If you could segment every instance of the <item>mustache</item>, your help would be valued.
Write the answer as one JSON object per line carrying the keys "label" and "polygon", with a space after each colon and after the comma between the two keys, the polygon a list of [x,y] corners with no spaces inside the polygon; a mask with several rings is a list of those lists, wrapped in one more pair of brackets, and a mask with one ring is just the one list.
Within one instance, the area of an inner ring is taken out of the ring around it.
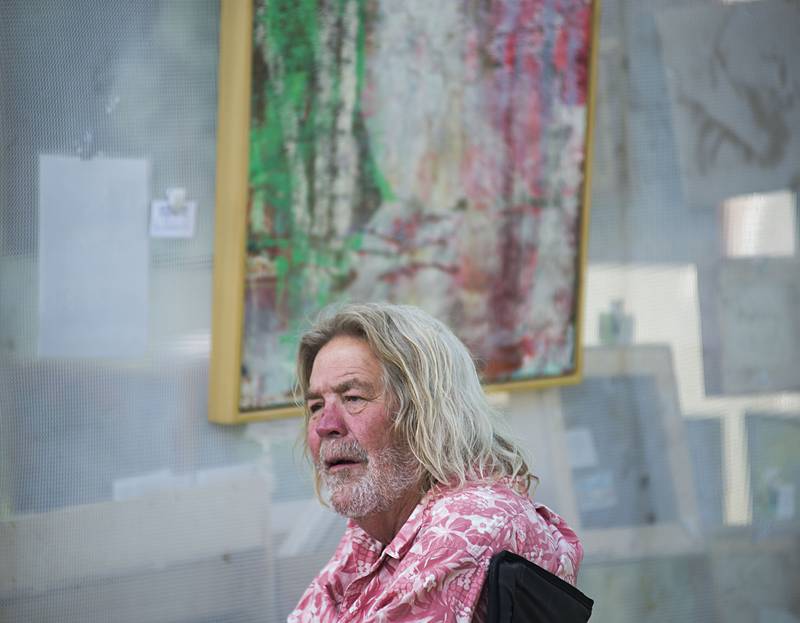
{"label": "mustache", "polygon": [[360,444],[354,440],[329,440],[323,442],[319,451],[319,464],[324,466],[335,460],[344,460],[362,462],[368,462],[368,454]]}

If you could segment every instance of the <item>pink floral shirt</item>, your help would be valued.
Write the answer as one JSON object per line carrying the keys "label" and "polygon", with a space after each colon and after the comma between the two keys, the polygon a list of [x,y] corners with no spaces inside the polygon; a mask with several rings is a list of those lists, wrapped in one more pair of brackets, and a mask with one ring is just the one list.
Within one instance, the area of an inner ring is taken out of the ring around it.
{"label": "pink floral shirt", "polygon": [[556,513],[514,490],[508,478],[495,483],[469,482],[459,489],[438,485],[425,495],[393,540],[385,548],[351,520],[334,555],[311,584],[288,619],[288,623],[311,622],[456,622],[483,621],[486,613],[486,598],[482,591],[491,555],[505,549],[521,555],[574,585],[583,553],[582,547],[576,535]]}

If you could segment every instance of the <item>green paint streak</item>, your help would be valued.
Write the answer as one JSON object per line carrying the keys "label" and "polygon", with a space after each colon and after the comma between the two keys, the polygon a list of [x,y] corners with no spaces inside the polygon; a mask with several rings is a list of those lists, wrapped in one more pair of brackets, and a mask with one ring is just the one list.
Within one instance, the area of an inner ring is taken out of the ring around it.
{"label": "green paint streak", "polygon": [[361,249],[363,244],[363,234],[359,232],[349,237],[345,242],[345,246],[353,251],[357,251]]}
{"label": "green paint streak", "polygon": [[[367,13],[367,4],[365,0],[359,0],[358,14],[357,49],[356,61],[357,99],[354,114],[357,118],[362,115],[361,96],[363,92],[366,74],[366,34],[369,17]],[[379,192],[382,203],[394,200],[395,196],[388,182],[377,165],[371,152],[363,164],[368,176]]]}
{"label": "green paint streak", "polygon": [[[313,209],[318,203],[314,193],[314,165],[322,138],[335,136],[336,112],[342,104],[342,79],[339,54],[320,38],[320,0],[264,0],[256,13],[257,26],[264,34],[264,42],[255,41],[258,80],[253,86],[261,92],[254,93],[254,109],[251,123],[249,176],[252,224],[265,223],[263,230],[248,232],[248,254],[266,256],[274,263],[276,278],[276,311],[284,310],[289,319],[301,319],[308,312],[333,300],[355,272],[363,239],[361,233],[354,233],[341,240],[313,237],[307,223],[313,223]],[[356,81],[356,103],[353,115],[363,129],[361,101],[366,75],[366,42],[367,0],[336,0],[323,9],[336,12],[332,19],[345,20],[350,3],[357,2]],[[392,197],[392,192],[374,160],[363,134],[355,137],[360,148],[360,178],[357,183],[360,190],[371,187],[379,203]],[[333,55],[328,61],[335,69],[329,77],[333,95],[325,102],[318,90],[321,55]],[[305,187],[307,194],[305,205],[296,205],[298,189]]]}

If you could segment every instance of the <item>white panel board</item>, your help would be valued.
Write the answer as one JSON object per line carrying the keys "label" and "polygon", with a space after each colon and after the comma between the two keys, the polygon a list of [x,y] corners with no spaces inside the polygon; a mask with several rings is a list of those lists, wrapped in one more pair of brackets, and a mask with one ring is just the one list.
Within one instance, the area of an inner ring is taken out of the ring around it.
{"label": "white panel board", "polygon": [[39,155],[39,357],[130,357],[142,355],[146,351],[148,308],[148,161],[141,159],[121,159],[99,158],[87,160],[67,156]]}

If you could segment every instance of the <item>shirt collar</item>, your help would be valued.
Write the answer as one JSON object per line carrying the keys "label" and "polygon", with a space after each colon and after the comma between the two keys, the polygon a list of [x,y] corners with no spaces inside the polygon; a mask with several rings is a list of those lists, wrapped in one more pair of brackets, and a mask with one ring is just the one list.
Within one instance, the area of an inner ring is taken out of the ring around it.
{"label": "shirt collar", "polygon": [[404,524],[392,540],[387,546],[384,551],[386,555],[398,560],[407,552],[417,535],[423,523],[424,516],[430,501],[430,492],[427,492],[422,498]]}
{"label": "shirt collar", "polygon": [[429,506],[441,492],[436,491],[440,488],[435,486],[424,495],[404,524],[389,544],[384,548],[381,542],[373,538],[356,524],[352,518],[348,522],[348,528],[351,532],[353,539],[358,541],[371,551],[380,554],[380,558],[387,556],[398,560],[403,557],[413,543],[423,524]]}

